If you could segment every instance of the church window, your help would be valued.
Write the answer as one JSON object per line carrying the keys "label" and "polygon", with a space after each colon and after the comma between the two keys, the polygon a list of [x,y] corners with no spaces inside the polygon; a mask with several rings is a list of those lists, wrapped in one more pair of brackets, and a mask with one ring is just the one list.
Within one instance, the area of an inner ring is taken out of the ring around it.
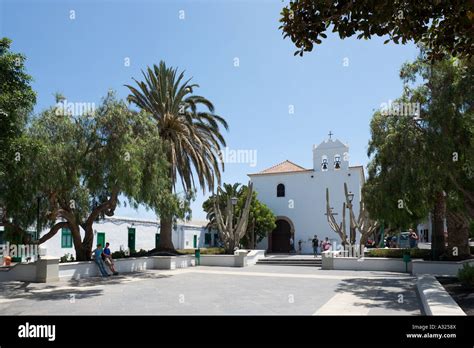
{"label": "church window", "polygon": [[336,154],[334,158],[334,168],[337,170],[341,168],[341,156],[338,154]]}
{"label": "church window", "polygon": [[277,197],[285,197],[285,185],[283,184],[278,184],[277,187]]}
{"label": "church window", "polygon": [[322,171],[327,171],[328,169],[328,161],[327,156],[323,155],[325,156],[322,156],[322,161],[321,165]]}

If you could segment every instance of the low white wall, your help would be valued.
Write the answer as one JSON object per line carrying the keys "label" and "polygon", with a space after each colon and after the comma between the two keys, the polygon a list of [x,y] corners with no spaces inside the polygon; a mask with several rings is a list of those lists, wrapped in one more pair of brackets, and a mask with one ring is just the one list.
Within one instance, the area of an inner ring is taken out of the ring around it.
{"label": "low white wall", "polygon": [[261,259],[265,258],[265,250],[250,250],[247,255],[247,265],[252,265],[256,264],[259,259]]}
{"label": "low white wall", "polygon": [[462,315],[466,315],[463,311],[444,288],[436,279],[434,276],[428,275],[423,275],[417,277],[417,289],[420,296],[423,308],[425,314],[430,316],[443,315],[453,315],[457,316]]}
{"label": "low white wall", "polygon": [[234,267],[236,266],[236,262],[237,256],[235,255],[201,255],[200,258],[200,265],[205,266],[213,266],[230,267]]}
{"label": "low white wall", "polygon": [[207,266],[234,267],[244,267],[255,264],[260,259],[265,258],[265,250],[250,250],[240,249],[235,251],[234,255],[200,255],[200,265]]}
{"label": "low white wall", "polygon": [[9,281],[16,280],[14,281],[36,282],[36,263],[19,263],[12,266],[7,269],[0,271],[0,281]]}
{"label": "low white wall", "polygon": [[58,267],[59,267],[59,278],[62,279],[68,278],[69,279],[79,279],[83,278],[99,276],[99,271],[97,265],[92,261],[84,261],[80,262],[60,263]]}
{"label": "low white wall", "polygon": [[[144,257],[117,259],[114,260],[116,271],[120,273],[129,273],[148,270],[149,269],[172,269],[189,267],[194,265],[194,257],[188,256],[153,256],[149,257]],[[77,279],[98,276],[100,275],[97,265],[92,261],[86,261],[84,262],[77,262],[63,263],[59,264],[59,278],[64,279]],[[105,270],[109,271],[107,265]]]}
{"label": "low white wall", "polygon": [[[341,257],[341,251],[327,251],[322,253],[322,269],[329,270],[349,270],[372,271],[402,272],[406,272],[406,264],[402,259],[394,258],[388,258],[366,257],[361,258],[353,257]],[[411,263],[408,263],[408,271],[411,272]]]}
{"label": "low white wall", "polygon": [[474,267],[474,260],[454,261],[432,261],[416,260],[412,260],[412,273],[415,275],[424,274],[428,274],[444,276],[452,276],[456,277],[460,268],[464,267],[462,266],[467,263]]}
{"label": "low white wall", "polygon": [[184,256],[154,256],[154,267],[157,269],[168,269],[185,268],[195,266],[195,257],[190,255]]}
{"label": "low white wall", "polygon": [[0,274],[0,281],[13,281],[36,282],[43,282],[56,281],[59,279],[57,269],[58,269],[59,259],[54,257],[49,257],[45,256],[40,260],[28,263],[17,263],[7,267],[2,267]]}
{"label": "low white wall", "polygon": [[[58,263],[58,259],[45,257],[44,260],[29,264],[21,263],[0,271],[0,281],[8,281],[12,280],[33,282],[36,281],[44,282],[55,281],[59,279],[77,279],[100,276],[99,270],[96,264],[92,261]],[[172,269],[192,267],[196,265],[196,261],[194,255],[184,255],[182,256],[158,256],[117,259],[114,260],[116,271],[120,273],[129,273],[151,269]],[[244,267],[250,264],[255,264],[261,258],[265,257],[265,250],[239,250],[233,255],[201,255],[201,265],[208,266],[235,267]],[[108,267],[105,268],[109,271]]]}
{"label": "low white wall", "polygon": [[[347,257],[334,257],[333,260],[333,269],[338,270],[350,270],[373,271],[402,272],[406,272],[406,264],[401,259],[389,258],[383,258],[367,257],[363,258]],[[408,262],[408,271],[410,271],[412,266]]]}

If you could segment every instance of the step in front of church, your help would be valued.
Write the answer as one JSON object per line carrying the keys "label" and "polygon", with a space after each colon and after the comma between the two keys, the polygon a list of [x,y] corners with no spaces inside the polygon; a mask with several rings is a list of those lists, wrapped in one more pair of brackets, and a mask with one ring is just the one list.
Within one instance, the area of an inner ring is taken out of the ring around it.
{"label": "step in front of church", "polygon": [[266,258],[258,260],[256,264],[259,265],[265,265],[288,266],[295,266],[316,267],[321,267],[322,265],[321,256],[316,257],[308,255],[268,255]]}

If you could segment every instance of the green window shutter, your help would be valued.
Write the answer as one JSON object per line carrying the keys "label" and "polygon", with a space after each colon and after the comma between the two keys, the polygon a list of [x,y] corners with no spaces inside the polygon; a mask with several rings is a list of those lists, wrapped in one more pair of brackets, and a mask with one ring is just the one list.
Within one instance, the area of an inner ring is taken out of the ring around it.
{"label": "green window shutter", "polygon": [[71,248],[72,246],[72,234],[70,230],[66,228],[62,228],[61,233],[61,247],[64,248]]}
{"label": "green window shutter", "polygon": [[194,235],[193,242],[193,247],[196,248],[197,248],[197,235]]}
{"label": "green window shutter", "polygon": [[101,232],[98,232],[97,235],[97,244],[101,244],[104,248],[105,246],[105,233]]}
{"label": "green window shutter", "polygon": [[206,245],[210,245],[211,243],[211,233],[205,233],[205,243]]}
{"label": "green window shutter", "polygon": [[135,249],[135,232],[136,234],[135,228],[128,228],[128,248],[132,251],[136,250]]}

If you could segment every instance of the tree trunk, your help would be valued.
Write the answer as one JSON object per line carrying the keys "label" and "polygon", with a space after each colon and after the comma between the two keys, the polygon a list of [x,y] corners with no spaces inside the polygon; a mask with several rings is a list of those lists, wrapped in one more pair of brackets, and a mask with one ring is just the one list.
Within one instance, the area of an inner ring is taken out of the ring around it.
{"label": "tree trunk", "polygon": [[355,245],[356,243],[356,228],[351,226],[350,229],[350,235],[351,245]]}
{"label": "tree trunk", "polygon": [[466,216],[461,213],[459,213],[448,211],[446,216],[447,220],[448,240],[448,247],[446,255],[450,259],[457,260],[461,260],[466,259],[470,257],[469,238],[469,220]]}
{"label": "tree trunk", "polygon": [[362,256],[364,256],[364,249],[370,235],[370,233],[365,233],[367,234],[361,234],[359,245],[359,250]]}
{"label": "tree trunk", "polygon": [[230,254],[233,255],[234,253],[235,247],[236,245],[234,237],[229,240],[229,242],[225,251],[226,254]]}
{"label": "tree trunk", "polygon": [[93,226],[92,224],[88,224],[84,226],[83,227],[83,228],[85,232],[84,238],[81,243],[84,256],[86,260],[90,260],[92,255],[92,249],[94,248],[93,243],[94,234],[93,231]]}
{"label": "tree trunk", "polygon": [[175,253],[176,251],[172,241],[172,230],[173,218],[170,216],[164,216],[160,218],[160,239],[158,249],[159,251],[163,251]]}
{"label": "tree trunk", "polygon": [[78,224],[74,224],[70,222],[69,221],[69,226],[71,231],[73,242],[76,254],[76,260],[79,261],[89,261],[91,258],[91,253],[90,251],[87,253],[83,246],[80,233],[80,228]]}
{"label": "tree trunk", "polygon": [[255,247],[255,219],[252,219],[252,220],[248,229],[247,228],[247,233],[248,237],[247,240],[249,241],[247,246],[245,247],[249,249],[254,249]]}
{"label": "tree trunk", "polygon": [[446,214],[446,204],[445,195],[443,191],[441,191],[436,194],[436,200],[433,215],[433,220],[432,241],[431,245],[432,257],[433,260],[439,260],[441,256],[445,253],[446,249],[445,241],[444,226],[444,221]]}

